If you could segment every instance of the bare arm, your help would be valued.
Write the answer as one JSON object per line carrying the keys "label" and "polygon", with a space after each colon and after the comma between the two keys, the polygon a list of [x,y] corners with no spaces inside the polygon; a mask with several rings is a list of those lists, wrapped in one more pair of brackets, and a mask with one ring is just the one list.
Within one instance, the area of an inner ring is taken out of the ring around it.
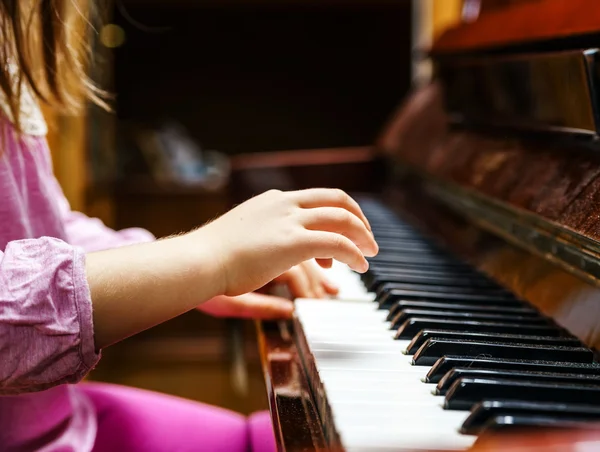
{"label": "bare arm", "polygon": [[86,271],[93,304],[96,348],[100,349],[197,307],[201,303],[221,294],[222,290],[219,273],[209,247],[196,249],[192,252],[185,235],[150,243],[130,246],[88,254],[86,261]]}
{"label": "bare arm", "polygon": [[320,259],[326,266],[328,260],[335,259],[360,272],[367,271],[368,265],[364,256],[374,256],[378,250],[367,221],[356,203],[346,194],[337,190],[316,189],[296,192],[268,192],[242,204],[207,226],[182,236],[149,243],[89,254],[87,258],[86,270],[94,311],[96,348],[101,348],[183,313],[219,295],[237,296],[253,291],[263,286],[294,266],[313,258]]}

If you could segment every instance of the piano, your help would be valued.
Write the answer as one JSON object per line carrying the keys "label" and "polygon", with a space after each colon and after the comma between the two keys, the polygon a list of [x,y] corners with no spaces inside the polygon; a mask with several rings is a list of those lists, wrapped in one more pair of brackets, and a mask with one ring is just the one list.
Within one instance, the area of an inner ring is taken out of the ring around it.
{"label": "piano", "polygon": [[336,300],[296,299],[296,315],[292,322],[257,322],[260,351],[279,451],[332,451],[468,450],[491,436],[528,432],[530,440],[566,431],[593,432],[600,424],[600,366],[596,352],[600,343],[600,5],[597,0],[556,0],[496,1],[467,1],[469,20],[443,34],[431,48],[435,76],[429,84],[414,91],[387,124],[374,147],[385,162],[386,182],[378,193],[354,194],[370,221],[381,250],[363,276],[337,264],[328,273],[342,288]]}

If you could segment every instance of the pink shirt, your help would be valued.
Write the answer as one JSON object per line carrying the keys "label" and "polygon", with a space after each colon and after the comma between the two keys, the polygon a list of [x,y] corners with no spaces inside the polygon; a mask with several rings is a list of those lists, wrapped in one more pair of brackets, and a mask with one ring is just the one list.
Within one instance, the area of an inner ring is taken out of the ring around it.
{"label": "pink shirt", "polygon": [[96,418],[92,405],[74,383],[80,381],[96,364],[101,357],[94,347],[92,307],[85,271],[85,252],[109,248],[154,239],[151,234],[139,228],[115,232],[105,227],[100,221],[72,212],[52,172],[50,156],[45,138],[40,136],[16,136],[11,125],[4,124],[0,151],[0,451],[42,450],[47,452],[90,451],[94,442],[96,430]]}

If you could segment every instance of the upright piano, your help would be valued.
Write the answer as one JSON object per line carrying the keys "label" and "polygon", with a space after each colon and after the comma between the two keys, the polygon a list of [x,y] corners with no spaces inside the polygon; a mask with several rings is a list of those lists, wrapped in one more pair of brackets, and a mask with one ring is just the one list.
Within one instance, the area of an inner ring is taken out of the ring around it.
{"label": "upright piano", "polygon": [[469,20],[445,33],[431,48],[435,76],[431,83],[413,92],[386,126],[374,147],[385,162],[386,184],[378,194],[355,195],[371,223],[381,250],[364,276],[340,266],[334,266],[328,274],[342,287],[337,300],[297,300],[294,321],[258,323],[260,348],[278,446],[281,451],[341,450],[349,451],[464,450],[477,446],[484,437],[506,433],[528,432],[535,440],[560,431],[600,431],[600,364],[595,353],[600,343],[600,3],[596,0],[527,0],[523,1],[467,1]]}

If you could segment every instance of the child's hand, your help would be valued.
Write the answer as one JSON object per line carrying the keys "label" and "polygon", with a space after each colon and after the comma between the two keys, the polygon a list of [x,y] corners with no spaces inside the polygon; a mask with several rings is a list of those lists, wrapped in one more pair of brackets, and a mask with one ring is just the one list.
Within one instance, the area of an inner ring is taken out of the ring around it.
{"label": "child's hand", "polygon": [[[291,317],[294,307],[293,302],[285,298],[255,292],[234,297],[224,296],[216,297],[198,306],[198,310],[216,317],[229,317],[262,319],[266,320],[275,319],[286,319]],[[322,271],[312,261],[306,261],[292,268],[277,278],[273,282],[287,285],[291,294],[295,298],[322,298],[328,295],[334,295],[338,293],[338,288],[328,280]]]}
{"label": "child's hand", "polygon": [[201,249],[205,252],[209,249],[219,269],[221,293],[231,297],[255,291],[300,263],[317,257],[325,268],[333,258],[360,272],[368,270],[368,264],[364,256],[374,256],[379,251],[367,220],[356,202],[342,191],[329,189],[312,189],[292,192],[269,191],[242,204],[206,226],[185,236],[190,250]]}
{"label": "child's hand", "polygon": [[315,264],[312,260],[303,262],[293,267],[275,279],[272,283],[281,284],[286,284],[293,298],[323,298],[328,295],[337,295],[339,289],[336,285],[329,281],[325,274]]}
{"label": "child's hand", "polygon": [[213,314],[273,318],[289,316],[294,308],[289,300],[250,293],[278,278],[286,280],[296,295],[318,291],[313,283],[300,283],[302,277],[294,267],[315,257],[321,266],[329,267],[333,258],[346,264],[362,273],[369,268],[364,256],[374,256],[378,249],[367,221],[356,202],[339,190],[315,189],[287,193],[271,191],[247,201],[208,225],[191,233],[154,242],[87,254],[86,259],[86,275],[94,307],[94,339],[98,349],[188,311],[205,302],[201,309]]}

